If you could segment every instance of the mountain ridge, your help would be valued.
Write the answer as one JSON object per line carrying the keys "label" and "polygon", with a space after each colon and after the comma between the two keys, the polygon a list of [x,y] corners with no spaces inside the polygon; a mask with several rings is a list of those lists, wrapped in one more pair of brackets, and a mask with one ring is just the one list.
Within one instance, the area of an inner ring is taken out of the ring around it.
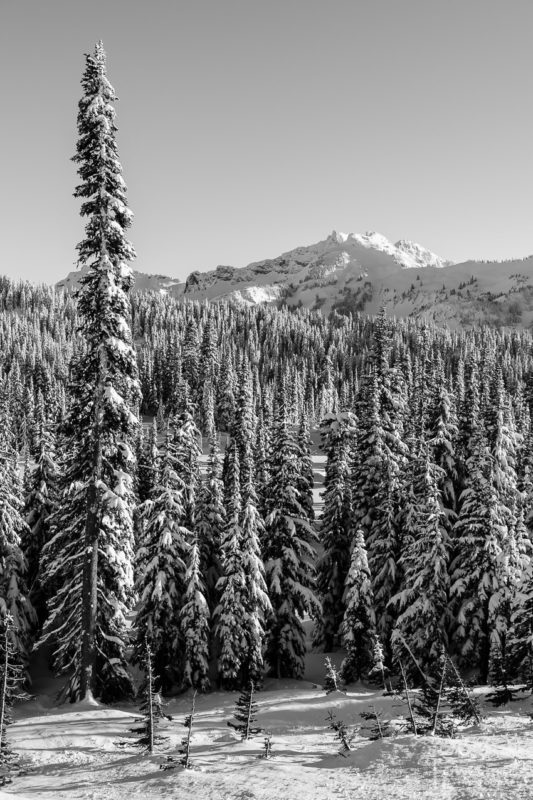
{"label": "mountain ridge", "polygon": [[[529,326],[533,323],[533,256],[503,261],[468,261],[453,263],[417,243],[401,239],[394,244],[375,230],[362,234],[344,233],[334,230],[328,237],[310,245],[296,247],[274,258],[255,261],[241,268],[222,265],[206,272],[192,271],[184,282],[167,276],[136,272],[136,291],[154,291],[181,299],[218,301],[225,300],[240,304],[268,303],[319,309],[326,313],[331,311],[377,313],[383,305],[396,317],[424,316],[435,323],[458,329],[485,322],[490,324]],[[68,290],[76,288],[81,272],[71,273],[55,286]]]}

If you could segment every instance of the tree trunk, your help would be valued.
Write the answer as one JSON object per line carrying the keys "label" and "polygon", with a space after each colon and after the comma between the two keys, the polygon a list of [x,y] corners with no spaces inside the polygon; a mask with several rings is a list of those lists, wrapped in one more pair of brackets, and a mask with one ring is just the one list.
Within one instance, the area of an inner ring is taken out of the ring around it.
{"label": "tree trunk", "polygon": [[82,612],[81,616],[82,634],[79,699],[91,698],[94,686],[94,668],[96,657],[97,590],[98,566],[98,535],[99,531],[98,518],[98,490],[94,481],[89,488],[88,497],[88,508],[86,520],[82,592]]}
{"label": "tree trunk", "polygon": [[98,552],[100,508],[99,486],[102,474],[102,455],[101,418],[105,387],[104,382],[107,369],[107,359],[105,349],[101,347],[100,352],[99,374],[94,409],[93,436],[93,466],[91,482],[87,494],[87,508],[84,541],[85,539],[82,586],[82,611],[81,615],[82,635],[79,690],[79,699],[91,699],[94,686],[94,669],[96,658]]}
{"label": "tree trunk", "polygon": [[154,745],[154,724],[153,701],[152,661],[151,651],[147,643],[145,646],[146,652],[146,663],[148,691],[148,707],[147,711],[148,717],[148,748],[150,753],[153,753]]}
{"label": "tree trunk", "polygon": [[250,696],[247,713],[247,717],[245,733],[244,737],[247,741],[250,737],[251,718],[252,710],[253,698],[254,692],[254,688],[253,681],[250,681]]}
{"label": "tree trunk", "polygon": [[7,618],[5,618],[4,623],[5,627],[4,642],[4,646],[5,650],[4,655],[4,662],[2,666],[3,674],[0,689],[0,763],[2,756],[2,751],[6,742],[5,728],[6,724],[5,718],[6,714],[7,686],[7,681],[9,665],[9,654],[8,650],[9,646],[9,631]]}

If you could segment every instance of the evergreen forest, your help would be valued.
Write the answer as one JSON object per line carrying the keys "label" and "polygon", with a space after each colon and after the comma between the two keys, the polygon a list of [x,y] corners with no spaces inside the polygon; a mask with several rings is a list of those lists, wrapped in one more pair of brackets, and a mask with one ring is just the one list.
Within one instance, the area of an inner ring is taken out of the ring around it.
{"label": "evergreen forest", "polygon": [[[306,623],[312,620],[314,650],[345,653],[339,681],[378,679],[405,667],[414,683],[437,670],[444,653],[478,682],[504,686],[519,681],[533,690],[533,429],[533,339],[529,331],[483,327],[457,332],[435,328],[422,320],[397,321],[383,312],[377,317],[282,308],[179,301],[163,294],[132,292],[134,248],[125,235],[132,222],[115,137],[114,90],[108,80],[102,43],[86,59],[75,156],[85,237],[77,246],[79,265],[86,268],[76,293],[0,279],[0,613],[10,621],[6,635],[13,668],[27,674],[33,650],[45,650],[54,673],[65,676],[63,697],[74,701],[92,696],[109,703],[134,694],[132,667],[145,664],[149,647],[151,668],[163,692],[259,689],[264,676],[302,678],[308,642]],[[324,491],[317,505],[314,460],[318,442],[325,461]]]}

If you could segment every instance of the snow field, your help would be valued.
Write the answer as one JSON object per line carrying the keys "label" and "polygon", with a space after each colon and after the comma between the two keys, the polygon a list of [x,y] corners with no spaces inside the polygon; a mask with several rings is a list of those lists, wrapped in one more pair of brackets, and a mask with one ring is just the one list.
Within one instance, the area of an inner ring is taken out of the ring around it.
{"label": "snow field", "polygon": [[[27,773],[0,792],[0,800],[11,798],[109,800],[168,798],[175,800],[347,800],[412,800],[426,798],[433,800],[525,800],[533,797],[533,704],[530,697],[499,710],[483,704],[486,718],[480,728],[465,727],[455,740],[402,734],[380,741],[368,740],[360,713],[373,707],[382,711],[385,719],[399,719],[407,712],[399,698],[386,696],[379,690],[358,684],[351,686],[347,694],[325,694],[315,681],[323,680],[323,654],[309,654],[305,681],[267,680],[257,699],[259,707],[257,725],[272,733],[273,759],[261,760],[263,734],[243,743],[228,725],[238,693],[215,692],[197,697],[192,739],[193,770],[159,770],[167,754],[175,754],[185,730],[182,723],[190,708],[190,693],[171,700],[166,709],[175,718],[160,731],[170,738],[152,757],[131,746],[119,747],[116,743],[132,737],[128,730],[138,713],[133,703],[113,707],[80,705],[48,706],[50,698],[44,695],[18,708],[17,720],[8,733],[26,763]],[[330,709],[351,728],[358,729],[348,758],[338,755],[333,732],[327,729],[326,718]],[[336,663],[342,654],[334,654]]]}

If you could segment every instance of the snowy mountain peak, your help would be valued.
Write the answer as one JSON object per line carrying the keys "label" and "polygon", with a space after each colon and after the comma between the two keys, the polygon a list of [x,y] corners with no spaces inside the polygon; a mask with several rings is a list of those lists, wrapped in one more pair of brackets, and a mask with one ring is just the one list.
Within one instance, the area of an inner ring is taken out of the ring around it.
{"label": "snowy mountain peak", "polygon": [[374,249],[393,255],[395,254],[395,246],[383,235],[374,231],[369,231],[364,234],[352,234],[352,238],[357,242],[365,247]]}
{"label": "snowy mountain peak", "polygon": [[[358,234],[333,230],[327,237],[310,245],[297,247],[276,257],[254,262],[242,268],[222,266],[207,272],[192,271],[185,282],[161,275],[135,274],[135,291],[154,291],[160,294],[200,301],[216,301],[224,299],[240,304],[273,303],[299,304],[311,308],[322,308],[326,313],[333,308],[348,306],[355,311],[368,310],[373,314],[384,301],[398,309],[405,303],[413,280],[411,269],[424,270],[424,290],[417,302],[423,305],[427,287],[432,280],[442,289],[444,277],[438,268],[447,267],[451,264],[415,242],[403,240],[394,243],[381,233],[374,231]],[[80,271],[69,274],[58,286],[68,291],[78,286]],[[420,290],[421,282],[415,289]]]}

